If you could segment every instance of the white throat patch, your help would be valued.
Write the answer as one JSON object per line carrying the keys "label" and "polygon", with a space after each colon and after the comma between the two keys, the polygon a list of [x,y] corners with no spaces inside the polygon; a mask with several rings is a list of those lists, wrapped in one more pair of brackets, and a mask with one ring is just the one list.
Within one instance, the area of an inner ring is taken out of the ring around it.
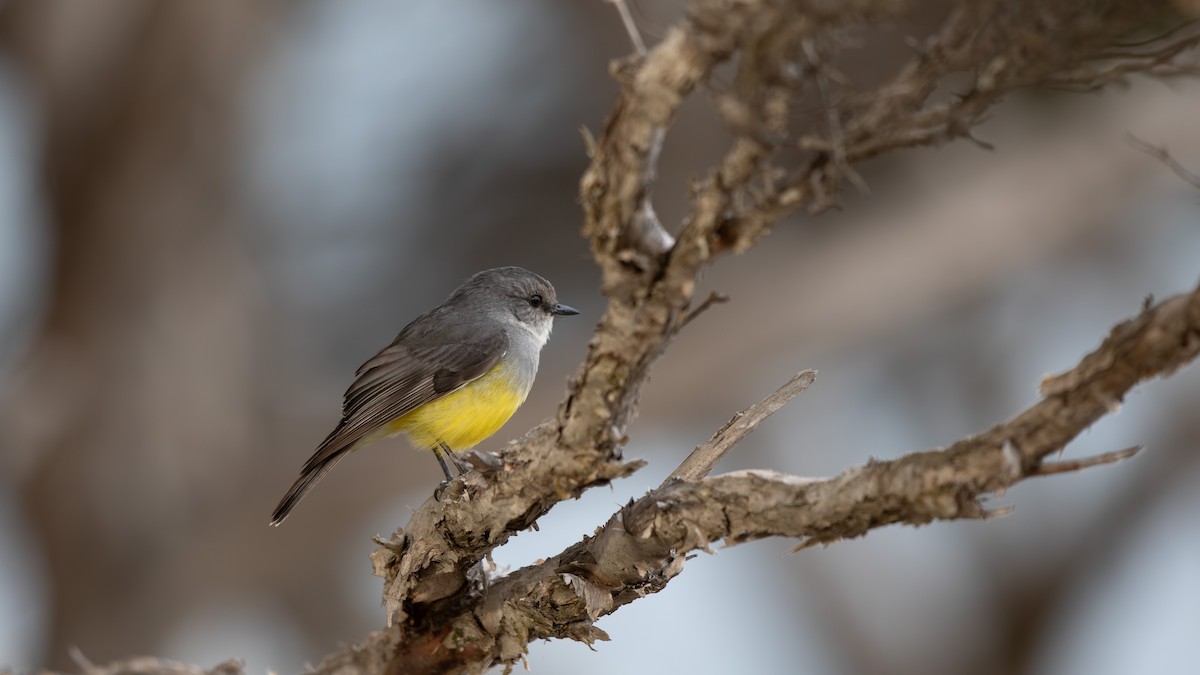
{"label": "white throat patch", "polygon": [[537,343],[539,350],[547,343],[551,333],[553,325],[553,320],[549,318],[537,325],[533,325],[523,322],[518,321],[518,325],[532,336]]}

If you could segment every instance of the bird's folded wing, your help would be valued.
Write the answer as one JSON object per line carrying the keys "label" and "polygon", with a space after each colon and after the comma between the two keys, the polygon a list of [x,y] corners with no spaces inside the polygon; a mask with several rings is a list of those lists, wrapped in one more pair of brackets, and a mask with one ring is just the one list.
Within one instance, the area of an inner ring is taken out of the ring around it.
{"label": "bird's folded wing", "polygon": [[357,372],[358,377],[345,393],[342,419],[338,426],[322,443],[306,464],[306,469],[316,465],[391,421],[480,377],[496,366],[507,351],[508,345],[504,332],[498,330],[482,339],[466,343],[455,343],[415,347],[393,344],[364,363]]}

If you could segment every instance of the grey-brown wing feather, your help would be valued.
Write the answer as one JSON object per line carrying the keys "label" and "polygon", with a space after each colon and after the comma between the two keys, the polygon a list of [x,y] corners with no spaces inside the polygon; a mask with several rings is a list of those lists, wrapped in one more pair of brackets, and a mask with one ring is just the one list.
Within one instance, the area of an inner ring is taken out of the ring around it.
{"label": "grey-brown wing feather", "polygon": [[509,348],[507,337],[501,328],[484,333],[478,324],[442,320],[454,310],[445,304],[411,322],[389,346],[363,364],[356,373],[358,377],[345,394],[342,419],[305,464],[299,476],[273,511],[271,525],[280,524],[304,495],[360,440],[389,422],[478,378],[496,366]]}
{"label": "grey-brown wing feather", "polygon": [[338,426],[322,443],[301,472],[314,468],[382,426],[422,405],[460,388],[495,367],[509,348],[504,332],[498,330],[484,338],[470,342],[422,346],[391,345],[363,364],[357,372],[358,377],[345,393],[342,419]]}

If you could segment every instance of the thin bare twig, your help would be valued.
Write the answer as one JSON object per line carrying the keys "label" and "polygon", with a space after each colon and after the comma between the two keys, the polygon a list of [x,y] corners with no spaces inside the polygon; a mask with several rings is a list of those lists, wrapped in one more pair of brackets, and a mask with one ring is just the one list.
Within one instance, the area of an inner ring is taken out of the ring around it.
{"label": "thin bare twig", "polygon": [[1157,146],[1142,140],[1131,133],[1126,133],[1126,141],[1131,147],[1152,157],[1162,163],[1180,178],[1195,188],[1200,190],[1200,175],[1191,172],[1176,160],[1168,151],[1165,146]]}
{"label": "thin bare twig", "polygon": [[1167,30],[1150,37],[1141,40],[1126,42],[1118,42],[1114,46],[1118,48],[1135,48],[1167,40],[1182,30],[1197,23],[1198,22],[1194,19],[1183,22]]}
{"label": "thin bare twig", "polygon": [[1063,461],[1048,463],[1043,463],[1025,472],[1026,476],[1042,476],[1073,472],[1099,465],[1111,464],[1134,456],[1142,450],[1144,446],[1139,445],[1078,460]]}
{"label": "thin bare twig", "polygon": [[775,392],[753,405],[735,415],[706,442],[698,446],[664,482],[663,487],[676,480],[695,481],[707,476],[724,455],[756,428],[759,424],[807,389],[815,382],[816,370],[806,370],[797,374]]}
{"label": "thin bare twig", "polygon": [[628,35],[639,56],[644,56],[647,52],[645,44],[629,10],[625,0],[606,0],[616,7]]}
{"label": "thin bare twig", "polygon": [[729,301],[729,296],[713,291],[701,304],[687,314],[682,320],[680,326],[681,328],[686,326],[696,319],[701,314],[716,304],[721,304]]}
{"label": "thin bare twig", "polygon": [[817,49],[812,39],[805,39],[801,41],[802,52],[814,70],[819,93],[826,112],[826,119],[830,134],[830,143],[833,149],[832,159],[839,172],[848,179],[862,195],[870,195],[870,189],[864,178],[846,161],[845,138],[841,123],[839,110],[833,100],[829,85],[829,78],[826,72],[828,66],[821,60]]}

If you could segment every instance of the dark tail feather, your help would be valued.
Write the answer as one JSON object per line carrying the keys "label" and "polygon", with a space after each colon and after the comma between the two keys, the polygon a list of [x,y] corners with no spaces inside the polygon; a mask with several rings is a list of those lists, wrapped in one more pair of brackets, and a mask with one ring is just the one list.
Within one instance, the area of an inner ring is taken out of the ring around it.
{"label": "dark tail feather", "polygon": [[273,511],[270,525],[277,526],[287,517],[295,506],[310,489],[343,457],[350,448],[346,447],[332,453],[316,462],[311,462],[305,466],[300,475],[287,492]]}

